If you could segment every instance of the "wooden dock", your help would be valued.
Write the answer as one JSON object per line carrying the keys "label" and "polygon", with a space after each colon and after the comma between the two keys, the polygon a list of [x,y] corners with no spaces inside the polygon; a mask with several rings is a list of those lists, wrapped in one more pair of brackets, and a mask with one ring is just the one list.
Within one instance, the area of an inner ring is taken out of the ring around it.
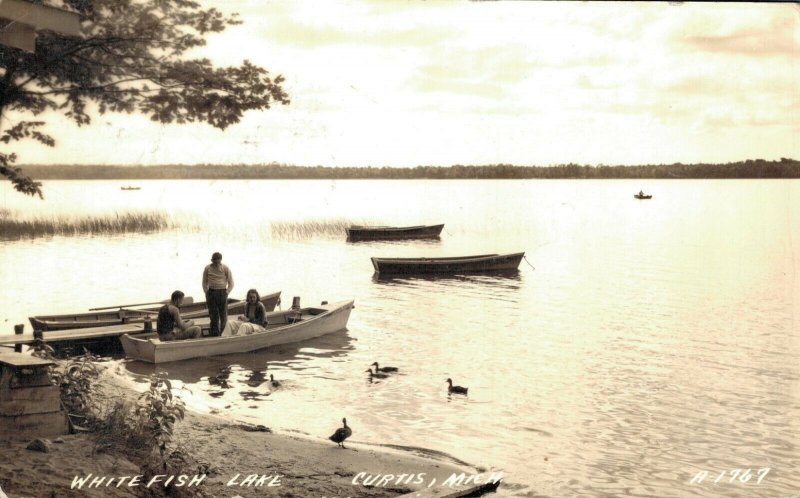
{"label": "wooden dock", "polygon": [[[144,323],[135,323],[133,324],[117,325],[102,327],[48,331],[42,332],[42,339],[48,343],[79,342],[85,342],[108,339],[126,334],[134,334],[144,332]],[[33,344],[36,339],[33,333],[0,335],[0,346],[10,346],[18,344]]]}

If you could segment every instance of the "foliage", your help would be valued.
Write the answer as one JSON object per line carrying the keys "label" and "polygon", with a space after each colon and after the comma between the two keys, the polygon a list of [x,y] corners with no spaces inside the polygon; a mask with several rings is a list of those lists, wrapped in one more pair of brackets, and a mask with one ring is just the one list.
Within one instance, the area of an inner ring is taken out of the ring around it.
{"label": "foliage", "polygon": [[0,209],[0,239],[61,235],[136,233],[149,232],[168,229],[174,226],[167,214],[156,211],[138,211],[79,217],[54,216],[49,218],[37,217],[25,217],[20,213],[6,209]]}
{"label": "foliage", "polygon": [[[95,409],[93,385],[99,374],[96,364],[98,357],[86,352],[82,355],[60,363],[50,369],[51,380],[59,387],[61,403],[67,414],[91,419]],[[43,341],[39,341],[32,355],[51,360],[55,360],[54,350]]]}
{"label": "foliage", "polygon": [[272,222],[270,225],[270,232],[273,237],[286,240],[306,240],[316,236],[341,237],[347,227],[358,225],[379,225],[382,223],[375,221],[370,222],[364,221],[356,221],[339,218],[333,219],[318,219],[306,220],[295,222],[290,221],[280,222]]}
{"label": "foliage", "polygon": [[[205,9],[195,0],[64,0],[65,7],[80,14],[82,37],[72,37],[48,31],[38,32],[36,53],[28,53],[12,47],[0,46],[0,128],[9,112],[24,115],[38,115],[46,111],[60,112],[79,126],[90,124],[92,112],[141,112],[160,123],[205,122],[222,130],[238,122],[246,111],[268,109],[273,102],[288,104],[289,98],[282,88],[283,76],[271,78],[265,69],[244,60],[239,66],[217,68],[207,59],[189,57],[187,52],[206,44],[205,36],[240,23],[236,15],[226,16],[214,8]],[[22,173],[14,164],[17,158],[12,153],[1,153],[0,158],[0,174],[12,181],[16,189],[25,194],[42,196],[41,185]],[[4,144],[28,138],[53,147],[56,140],[39,130],[45,123],[41,121],[20,121],[4,132],[0,139]]]}
{"label": "foliage", "polygon": [[140,396],[136,411],[139,420],[143,422],[143,428],[154,448],[158,450],[163,461],[167,456],[166,449],[172,438],[175,422],[183,420],[185,413],[185,405],[182,399],[173,396],[171,383],[164,372],[151,375],[150,388]]}
{"label": "foliage", "polygon": [[602,165],[595,166],[571,164],[551,166],[520,166],[501,164],[474,166],[453,165],[448,167],[418,166],[413,168],[333,167],[308,167],[277,164],[220,166],[212,164],[189,165],[133,166],[83,165],[35,166],[26,166],[24,170],[44,179],[239,179],[605,179],[642,178],[665,179],[700,178],[800,178],[800,161],[783,158],[778,161],[768,161],[761,159],[741,161],[723,164],[700,163],[696,164],[667,164],[631,166],[619,165],[614,166]]}
{"label": "foliage", "polygon": [[101,418],[102,422],[98,430],[100,434],[98,446],[102,448],[124,448],[134,456],[151,465],[156,463],[153,457],[154,452],[158,454],[158,465],[164,465],[169,456],[167,449],[172,439],[175,424],[184,418],[185,404],[180,398],[174,397],[171,391],[172,385],[164,373],[151,375],[148,390],[140,395],[134,403],[126,399],[117,400]]}

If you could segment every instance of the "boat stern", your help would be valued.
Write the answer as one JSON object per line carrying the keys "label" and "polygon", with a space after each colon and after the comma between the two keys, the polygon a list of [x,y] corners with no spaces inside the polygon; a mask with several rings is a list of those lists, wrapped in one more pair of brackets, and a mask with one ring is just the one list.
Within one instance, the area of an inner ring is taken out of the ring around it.
{"label": "boat stern", "polygon": [[120,342],[125,353],[126,357],[151,363],[155,363],[155,345],[147,338],[134,337],[128,334],[125,334],[120,337]]}

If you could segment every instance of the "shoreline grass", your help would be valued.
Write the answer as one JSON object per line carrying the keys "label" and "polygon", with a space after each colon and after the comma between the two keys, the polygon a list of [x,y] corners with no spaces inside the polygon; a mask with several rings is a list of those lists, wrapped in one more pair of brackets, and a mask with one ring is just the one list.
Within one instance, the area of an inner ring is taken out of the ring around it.
{"label": "shoreline grass", "polygon": [[174,224],[165,213],[154,211],[140,211],[120,212],[98,215],[64,216],[57,215],[50,217],[39,216],[27,217],[18,212],[7,209],[0,208],[0,238],[8,239],[29,237],[30,238],[59,235],[103,235],[129,233],[146,233],[174,228]]}
{"label": "shoreline grass", "polygon": [[346,235],[345,229],[353,225],[357,225],[380,224],[375,222],[356,221],[347,219],[336,218],[332,219],[307,220],[296,222],[292,221],[274,222],[270,223],[270,233],[273,238],[277,238],[289,240],[303,240],[312,238],[318,236],[333,238],[344,238]]}

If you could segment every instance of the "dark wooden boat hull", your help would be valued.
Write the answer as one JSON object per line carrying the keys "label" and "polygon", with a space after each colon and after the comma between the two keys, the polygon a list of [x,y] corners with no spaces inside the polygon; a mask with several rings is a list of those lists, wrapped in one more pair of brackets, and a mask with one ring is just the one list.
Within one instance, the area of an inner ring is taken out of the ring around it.
{"label": "dark wooden boat hull", "polygon": [[[36,316],[28,318],[34,330],[49,331],[112,326],[133,323],[142,323],[147,315],[154,321],[160,306],[135,309],[126,309],[62,315]],[[208,310],[205,300],[181,306],[181,315],[183,319],[189,319],[208,316]],[[261,296],[261,300],[267,311],[273,311],[280,299],[281,291]],[[245,301],[236,299],[228,299],[228,314],[240,314],[244,312]]]}
{"label": "dark wooden boat hull", "polygon": [[486,273],[517,270],[525,252],[517,253],[501,255],[495,254],[445,258],[371,258],[375,272],[382,276],[391,275],[395,276],[408,275],[414,275]]}
{"label": "dark wooden boat hull", "polygon": [[644,195],[634,194],[634,197],[638,199],[651,199],[652,197],[652,195]]}
{"label": "dark wooden boat hull", "polygon": [[347,237],[349,241],[375,240],[411,239],[430,238],[438,238],[443,228],[444,224],[425,226],[397,227],[367,227],[353,226],[346,229]]}

